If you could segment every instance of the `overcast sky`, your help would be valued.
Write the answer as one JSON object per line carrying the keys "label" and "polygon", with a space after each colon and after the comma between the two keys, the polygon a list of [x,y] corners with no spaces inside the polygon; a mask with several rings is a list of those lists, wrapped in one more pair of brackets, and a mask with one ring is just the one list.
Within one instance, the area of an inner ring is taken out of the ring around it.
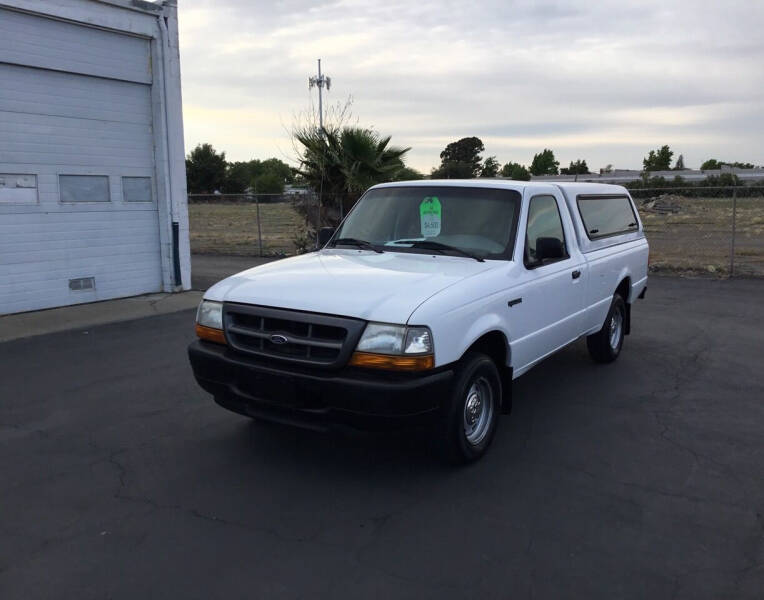
{"label": "overcast sky", "polygon": [[354,1],[315,3],[293,0],[258,2],[247,0],[179,0],[180,33],[186,148],[208,141],[234,161],[275,156],[287,160],[295,158],[288,132],[296,114],[317,103],[316,90],[308,91],[308,76],[315,73],[317,57],[332,80],[329,103],[343,102],[351,95],[357,122],[391,136],[395,145],[412,147],[407,164],[427,173],[439,163],[439,153],[448,142],[474,134],[484,141],[487,156],[529,164],[535,152],[551,147],[562,165],[583,157],[593,171],[611,162],[616,168],[639,168],[646,152],[663,144],[684,155],[686,166],[696,168],[707,158],[764,163],[764,1],[600,0],[593,2],[539,2],[506,0],[494,2]]}

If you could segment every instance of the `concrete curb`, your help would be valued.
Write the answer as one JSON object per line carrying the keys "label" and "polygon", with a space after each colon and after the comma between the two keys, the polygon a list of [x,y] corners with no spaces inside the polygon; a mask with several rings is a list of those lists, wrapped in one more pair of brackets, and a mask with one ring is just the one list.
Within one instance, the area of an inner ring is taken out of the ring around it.
{"label": "concrete curb", "polygon": [[135,319],[187,310],[197,307],[204,293],[197,291],[191,291],[180,293],[160,293],[70,306],[4,316],[0,317],[0,343],[17,339]]}

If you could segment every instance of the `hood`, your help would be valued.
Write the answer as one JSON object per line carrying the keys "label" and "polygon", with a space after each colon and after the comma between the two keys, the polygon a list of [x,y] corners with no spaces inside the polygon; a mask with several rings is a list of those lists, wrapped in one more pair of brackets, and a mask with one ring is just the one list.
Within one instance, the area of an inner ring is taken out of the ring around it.
{"label": "hood", "polygon": [[330,249],[277,261],[241,272],[216,284],[204,294],[206,299],[259,305],[354,317],[366,320],[394,323],[405,323],[416,308],[433,295],[446,288],[465,279],[496,267],[499,261],[479,262],[469,258],[411,253],[387,252],[380,254],[365,250]]}

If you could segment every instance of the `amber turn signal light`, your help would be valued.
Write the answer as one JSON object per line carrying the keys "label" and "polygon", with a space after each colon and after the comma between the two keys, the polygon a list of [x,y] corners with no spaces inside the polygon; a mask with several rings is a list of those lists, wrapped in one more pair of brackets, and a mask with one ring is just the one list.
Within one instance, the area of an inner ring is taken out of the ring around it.
{"label": "amber turn signal light", "polygon": [[208,327],[198,324],[196,324],[195,330],[198,337],[203,340],[225,345],[226,342],[223,330]]}
{"label": "amber turn signal light", "polygon": [[390,355],[362,352],[355,352],[352,356],[349,363],[352,366],[392,370],[407,371],[417,371],[430,369],[434,367],[434,356],[430,355],[408,356]]}

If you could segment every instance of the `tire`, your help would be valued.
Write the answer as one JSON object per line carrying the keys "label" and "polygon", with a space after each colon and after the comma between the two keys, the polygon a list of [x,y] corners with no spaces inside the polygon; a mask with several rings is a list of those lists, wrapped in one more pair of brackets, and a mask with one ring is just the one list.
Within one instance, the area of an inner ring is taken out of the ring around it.
{"label": "tire", "polygon": [[493,360],[484,354],[469,352],[462,360],[457,372],[453,388],[444,413],[444,421],[441,425],[440,434],[441,451],[449,462],[456,464],[465,464],[475,461],[484,455],[493,439],[501,409],[502,387],[498,370]]}
{"label": "tire", "polygon": [[617,359],[621,351],[624,339],[626,312],[626,306],[624,300],[620,294],[615,294],[603,326],[600,331],[587,337],[587,348],[593,360],[600,363],[610,363]]}

